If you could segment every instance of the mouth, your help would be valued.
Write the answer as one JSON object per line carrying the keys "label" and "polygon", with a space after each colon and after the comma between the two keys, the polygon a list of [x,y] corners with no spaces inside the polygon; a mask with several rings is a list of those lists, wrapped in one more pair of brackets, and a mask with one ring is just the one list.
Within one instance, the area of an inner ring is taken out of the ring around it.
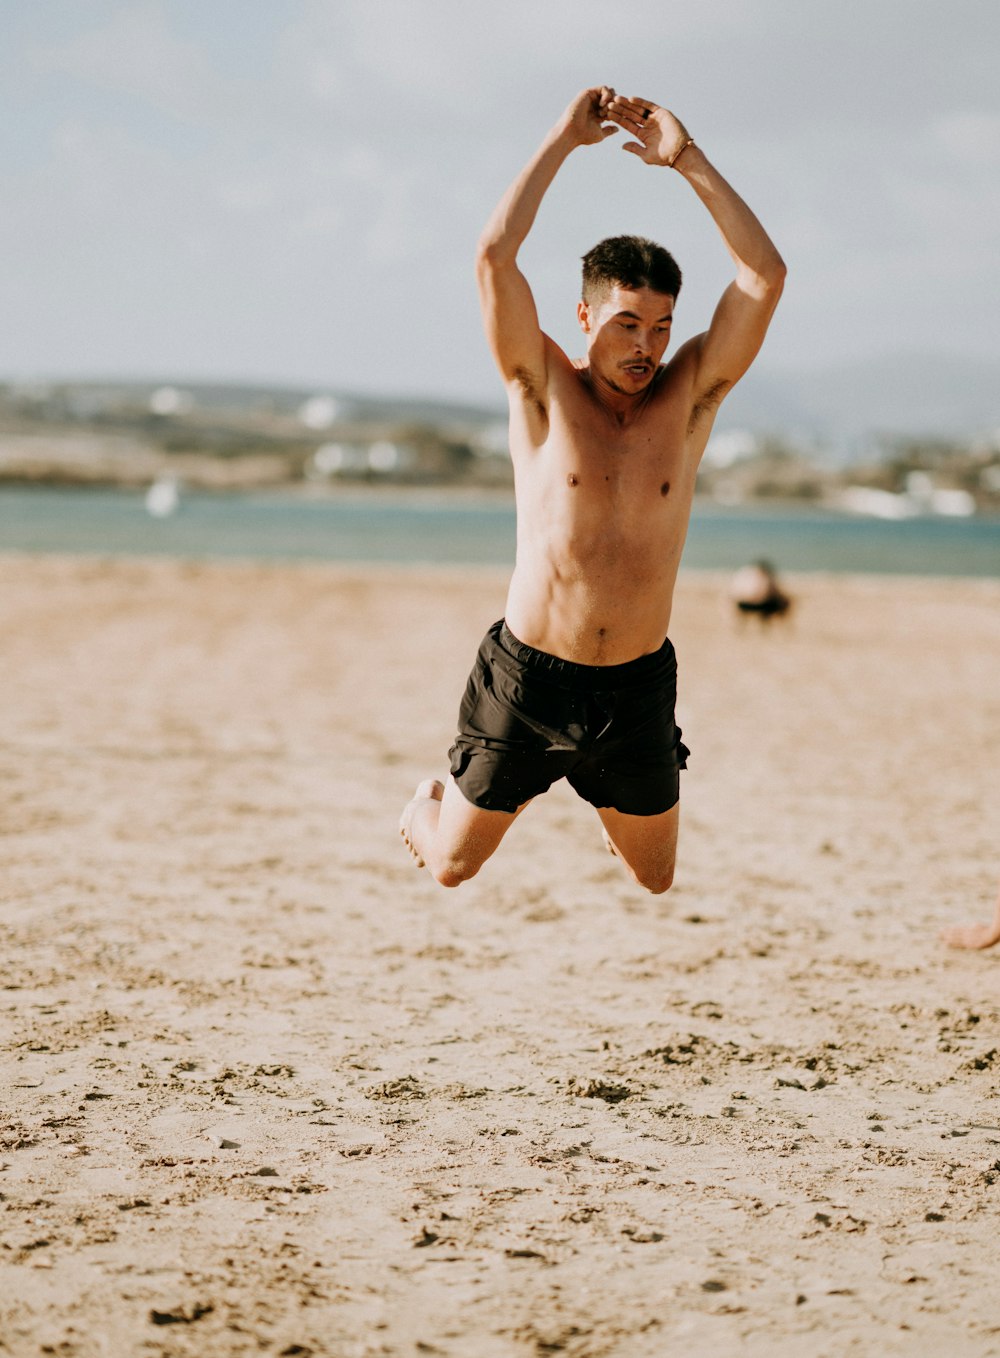
{"label": "mouth", "polygon": [[645,363],[635,363],[631,364],[623,364],[622,368],[628,375],[637,380],[640,380],[648,376],[652,372],[651,365]]}

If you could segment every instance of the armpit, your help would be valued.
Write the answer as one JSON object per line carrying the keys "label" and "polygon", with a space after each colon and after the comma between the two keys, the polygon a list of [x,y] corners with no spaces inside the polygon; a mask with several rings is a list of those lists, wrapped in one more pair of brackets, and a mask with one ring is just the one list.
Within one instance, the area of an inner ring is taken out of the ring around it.
{"label": "armpit", "polygon": [[522,395],[526,402],[533,406],[537,414],[543,419],[547,419],[548,413],[539,393],[535,377],[529,370],[523,367],[516,367],[512,376],[521,390]]}
{"label": "armpit", "polygon": [[727,380],[720,379],[703,393],[696,401],[692,409],[688,427],[688,434],[692,433],[703,416],[717,408],[726,394],[731,388],[733,384]]}

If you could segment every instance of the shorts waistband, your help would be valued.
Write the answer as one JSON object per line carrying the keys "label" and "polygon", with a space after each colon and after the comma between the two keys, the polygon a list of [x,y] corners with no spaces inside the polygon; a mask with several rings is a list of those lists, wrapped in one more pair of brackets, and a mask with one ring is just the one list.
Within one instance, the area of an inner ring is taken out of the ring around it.
{"label": "shorts waistband", "polygon": [[490,632],[501,648],[528,671],[549,676],[555,680],[577,688],[595,691],[608,690],[648,682],[675,669],[676,661],[673,645],[667,637],[658,650],[623,663],[603,666],[588,665],[570,661],[537,649],[522,642],[511,632],[504,619],[491,626]]}

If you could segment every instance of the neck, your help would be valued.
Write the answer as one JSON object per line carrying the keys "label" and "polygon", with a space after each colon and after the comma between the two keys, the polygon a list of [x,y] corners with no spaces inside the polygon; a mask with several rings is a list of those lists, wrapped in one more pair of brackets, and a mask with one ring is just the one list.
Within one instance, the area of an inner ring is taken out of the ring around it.
{"label": "neck", "polygon": [[605,410],[621,423],[627,423],[642,411],[656,383],[657,371],[654,372],[649,382],[639,392],[627,392],[599,373],[584,360],[580,367],[581,376],[586,382],[592,393]]}

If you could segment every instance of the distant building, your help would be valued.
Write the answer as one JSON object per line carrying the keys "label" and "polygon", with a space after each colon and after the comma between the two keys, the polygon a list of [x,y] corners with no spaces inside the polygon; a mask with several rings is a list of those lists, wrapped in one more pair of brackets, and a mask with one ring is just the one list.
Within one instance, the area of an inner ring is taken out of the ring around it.
{"label": "distant building", "polygon": [[167,417],[189,412],[193,407],[193,400],[190,394],[172,386],[163,386],[155,389],[149,397],[149,411],[155,415]]}
{"label": "distant building", "polygon": [[301,404],[298,410],[298,419],[306,428],[319,431],[332,428],[341,412],[339,402],[330,394],[318,394],[310,397]]}

